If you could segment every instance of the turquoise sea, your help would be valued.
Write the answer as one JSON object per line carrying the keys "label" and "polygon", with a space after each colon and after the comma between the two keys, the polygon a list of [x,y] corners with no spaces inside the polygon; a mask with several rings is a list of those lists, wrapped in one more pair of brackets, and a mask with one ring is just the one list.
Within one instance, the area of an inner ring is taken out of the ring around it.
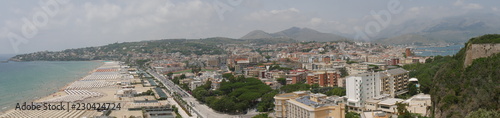
{"label": "turquoise sea", "polygon": [[[0,114],[5,111],[15,107],[16,103],[27,102],[46,96],[58,91],[66,85],[87,75],[91,71],[101,65],[102,63],[95,61],[37,61],[33,62],[16,62],[0,63]],[[7,60],[11,55],[0,55],[0,61]]]}

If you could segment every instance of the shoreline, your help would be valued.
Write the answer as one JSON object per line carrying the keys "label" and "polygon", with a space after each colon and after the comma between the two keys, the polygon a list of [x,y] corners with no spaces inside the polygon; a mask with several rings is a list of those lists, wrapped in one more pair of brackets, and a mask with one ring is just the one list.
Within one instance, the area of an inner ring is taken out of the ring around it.
{"label": "shoreline", "polygon": [[[94,72],[99,68],[103,66],[106,63],[102,62],[105,60],[94,60],[90,61],[86,61],[89,62],[95,62],[99,63],[99,65],[86,73],[84,76],[80,77],[77,79],[68,83],[67,83],[63,86],[55,90],[57,91],[53,92],[52,92],[47,95],[43,96],[37,96],[33,97],[36,99],[31,99],[26,100],[26,103],[37,102],[39,102],[48,98],[52,98],[59,93],[64,92],[64,89],[75,82],[79,81],[86,77],[90,75]],[[0,108],[0,115],[5,114],[10,112],[15,111],[15,105],[14,108],[8,108],[4,111],[3,112]],[[28,61],[31,62],[55,62],[53,61]],[[62,61],[65,62],[87,62],[85,61]],[[21,102],[19,103],[23,103],[25,102]]]}

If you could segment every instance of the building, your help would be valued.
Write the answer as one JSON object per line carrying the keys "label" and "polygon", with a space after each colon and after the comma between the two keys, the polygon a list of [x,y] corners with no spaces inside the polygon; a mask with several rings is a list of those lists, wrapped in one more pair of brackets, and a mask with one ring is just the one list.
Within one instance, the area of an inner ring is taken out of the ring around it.
{"label": "building", "polygon": [[414,113],[420,114],[423,116],[429,116],[430,114],[430,108],[432,105],[430,95],[426,94],[418,94],[406,100],[396,98],[384,97],[374,99],[370,99],[365,101],[365,107],[364,111],[383,111],[384,113],[393,114],[397,114],[397,105],[395,104],[399,103],[408,104],[407,108],[409,112]]}
{"label": "building", "polygon": [[329,87],[338,86],[338,79],[340,79],[340,73],[335,71],[314,71],[316,72],[309,73],[307,76],[306,83],[311,85],[316,84],[318,84],[323,87]]}
{"label": "building", "polygon": [[117,91],[115,95],[116,98],[127,97],[134,97],[135,95],[136,93],[137,95],[137,91],[134,89],[126,88],[128,89],[122,89]]}
{"label": "building", "polygon": [[400,63],[400,59],[398,58],[392,58],[394,59],[386,60],[386,64],[389,65],[398,65]]}
{"label": "building", "polygon": [[306,80],[307,73],[305,72],[296,72],[298,73],[294,73],[286,75],[286,82],[287,80],[286,84],[288,85],[289,84],[295,84]]}
{"label": "building", "polygon": [[351,64],[347,66],[346,67],[347,71],[349,75],[354,75],[367,72],[370,70],[369,65],[365,63],[354,63],[352,64]]}
{"label": "building", "polygon": [[338,102],[339,98],[337,97],[329,97],[323,94],[310,94],[304,91],[298,91],[300,92],[287,93],[283,94],[279,94],[275,96],[275,116],[279,118],[338,118],[345,118],[345,108],[344,104]]}
{"label": "building", "polygon": [[407,91],[407,86],[409,83],[409,71],[407,71],[401,68],[395,68],[397,69],[393,69],[380,72],[383,73],[381,78],[382,82],[382,86],[383,94],[388,94],[392,97],[397,97],[395,96],[403,94],[409,91]]}
{"label": "building", "polygon": [[350,111],[361,111],[364,109],[365,101],[369,99],[377,98],[381,97],[381,91],[382,91],[380,86],[381,84],[381,73],[369,72],[365,73],[364,73],[347,77],[346,80],[346,97],[348,98],[346,103],[349,108]]}
{"label": "building", "polygon": [[410,48],[406,48],[405,52],[405,56],[408,57],[412,56],[411,49]]}
{"label": "building", "polygon": [[[355,111],[359,112],[365,110],[371,110],[378,109],[375,104],[380,104],[379,102],[388,97],[394,97],[406,93],[407,91],[406,89],[409,82],[409,72],[401,68],[397,68],[389,70],[377,72],[368,72],[356,75],[353,75],[346,78],[346,89],[347,105],[351,111]],[[370,105],[372,106],[365,106]]]}
{"label": "building", "polygon": [[422,115],[423,116],[430,116],[431,112],[430,113],[430,108],[432,105],[431,100],[431,96],[428,94],[418,94],[414,96],[404,101],[406,102],[403,103],[407,103],[409,106],[406,108],[412,113],[417,113]]}

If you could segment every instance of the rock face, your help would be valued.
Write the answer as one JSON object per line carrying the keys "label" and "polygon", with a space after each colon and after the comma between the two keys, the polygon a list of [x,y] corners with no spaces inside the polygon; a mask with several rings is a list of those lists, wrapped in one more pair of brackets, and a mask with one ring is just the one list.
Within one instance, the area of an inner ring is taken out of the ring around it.
{"label": "rock face", "polygon": [[464,64],[465,67],[469,66],[473,61],[475,59],[484,57],[488,57],[492,55],[500,52],[500,44],[469,44],[469,46],[467,46],[466,55],[465,59]]}

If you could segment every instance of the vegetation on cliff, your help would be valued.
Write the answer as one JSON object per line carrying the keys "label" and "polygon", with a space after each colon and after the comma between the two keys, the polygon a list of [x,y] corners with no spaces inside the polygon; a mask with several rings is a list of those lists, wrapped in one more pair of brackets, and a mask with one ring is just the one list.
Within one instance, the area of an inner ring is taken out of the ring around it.
{"label": "vegetation on cliff", "polygon": [[[410,76],[417,77],[422,85],[421,89],[424,93],[429,92],[432,97],[434,116],[437,117],[464,117],[471,113],[480,109],[491,110],[494,112],[499,112],[500,108],[500,53],[488,57],[475,59],[471,65],[464,68],[465,54],[467,47],[463,47],[455,56],[444,56],[446,57],[437,56],[432,60],[428,60],[426,64],[414,64],[405,66],[405,69],[411,70]],[[479,37],[473,38],[465,45],[472,43],[479,43],[483,44],[500,42],[500,35],[486,35]]]}
{"label": "vegetation on cliff", "polygon": [[500,43],[500,34],[489,34],[485,35],[482,36],[478,37],[477,37],[470,39],[470,41],[469,42],[473,44],[478,44],[493,43]]}

